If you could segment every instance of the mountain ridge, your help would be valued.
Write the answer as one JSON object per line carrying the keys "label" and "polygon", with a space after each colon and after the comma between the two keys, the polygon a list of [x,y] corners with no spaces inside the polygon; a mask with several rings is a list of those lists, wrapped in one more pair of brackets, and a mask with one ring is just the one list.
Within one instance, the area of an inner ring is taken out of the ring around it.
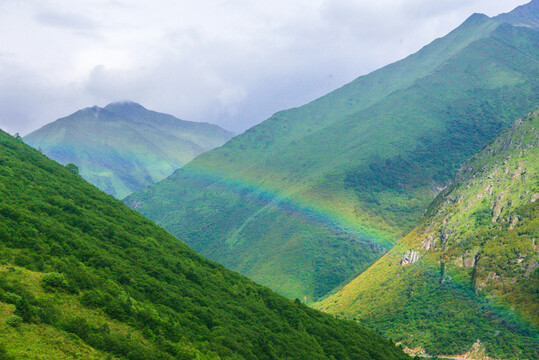
{"label": "mountain ridge", "polygon": [[539,30],[539,0],[533,0],[528,3],[519,6],[510,12],[501,14],[493,18],[501,22],[509,23],[513,25],[530,27],[536,30]]}

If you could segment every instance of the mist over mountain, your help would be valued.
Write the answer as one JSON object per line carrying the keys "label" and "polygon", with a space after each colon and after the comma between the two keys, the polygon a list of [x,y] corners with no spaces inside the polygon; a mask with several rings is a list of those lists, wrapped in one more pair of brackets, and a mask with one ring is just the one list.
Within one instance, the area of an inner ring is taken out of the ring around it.
{"label": "mist over mountain", "polygon": [[110,104],[102,108],[96,106],[78,111],[73,114],[46,125],[24,137],[24,141],[49,157],[63,164],[73,163],[79,167],[80,174],[88,181],[104,191],[120,199],[163,179],[201,153],[222,145],[234,135],[232,133],[212,124],[191,122],[178,119],[170,115],[151,111],[134,102],[125,101]]}

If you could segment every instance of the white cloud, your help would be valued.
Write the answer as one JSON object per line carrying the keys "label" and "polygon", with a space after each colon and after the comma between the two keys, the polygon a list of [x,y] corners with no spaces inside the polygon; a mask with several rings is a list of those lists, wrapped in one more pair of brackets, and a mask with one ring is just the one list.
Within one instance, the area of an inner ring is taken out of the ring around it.
{"label": "white cloud", "polygon": [[0,127],[11,132],[26,133],[82,107],[125,99],[136,101],[151,109],[170,113],[186,120],[215,122],[231,130],[239,131],[263,120],[274,112],[310,101],[374,69],[403,57],[450,31],[474,12],[483,12],[490,16],[512,9],[524,0],[450,0],[442,2],[429,0],[278,0],[263,2],[245,0],[165,1],[51,0],[45,1],[29,0],[24,2],[4,0],[0,2],[0,40],[3,45],[0,54]]}

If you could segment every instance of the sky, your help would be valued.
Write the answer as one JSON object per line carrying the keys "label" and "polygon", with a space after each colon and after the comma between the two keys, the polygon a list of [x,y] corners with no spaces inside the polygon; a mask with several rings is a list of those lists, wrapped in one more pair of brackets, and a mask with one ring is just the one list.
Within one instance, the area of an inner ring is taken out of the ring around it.
{"label": "sky", "polygon": [[93,105],[104,106],[110,102],[128,100],[135,101],[152,110],[168,113],[185,120],[210,122],[239,133],[271,116],[275,112],[307,103],[363,75],[415,52],[435,39],[448,33],[476,11],[491,16],[510,11],[528,0],[282,0],[263,1],[245,0],[92,0],[0,0],[0,130],[24,135],[56,119]]}

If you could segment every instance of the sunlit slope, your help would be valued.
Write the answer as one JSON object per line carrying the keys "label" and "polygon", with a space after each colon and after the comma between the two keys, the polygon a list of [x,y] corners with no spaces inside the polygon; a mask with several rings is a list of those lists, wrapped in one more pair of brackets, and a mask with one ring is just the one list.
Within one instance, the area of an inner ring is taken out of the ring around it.
{"label": "sunlit slope", "polygon": [[130,102],[111,103],[104,108],[94,107],[81,110],[67,117],[58,120],[39,129],[24,137],[25,142],[62,164],[73,163],[78,166],[83,177],[104,191],[118,198],[122,198],[134,192],[163,179],[199,154],[220,146],[232,137],[231,133],[215,125],[204,123],[197,123],[180,120],[172,116],[148,110],[138,104]]}
{"label": "sunlit slope", "polygon": [[223,147],[202,155],[164,181],[125,199],[127,204],[162,225],[174,234],[184,234],[187,243],[201,253],[286,295],[311,301],[325,294],[344,280],[362,271],[414,223],[439,190],[454,174],[459,164],[478,150],[538,101],[539,56],[537,31],[503,25],[480,15],[474,15],[455,31],[402,61],[361,78],[334,92],[301,108],[284,111],[230,141]]}
{"label": "sunlit slope", "polygon": [[113,198],[100,191],[73,173],[18,140],[0,131],[0,354],[1,358],[80,359],[314,359],[401,359],[408,358],[387,339],[352,322],[342,321],[289,300],[245,278],[201,257],[176,238]]}
{"label": "sunlit slope", "polygon": [[417,226],[392,249],[370,268],[333,295],[315,306],[330,313],[362,322],[411,348],[422,346],[429,354],[457,354],[465,352],[479,339],[490,356],[507,359],[535,359],[539,357],[539,255],[537,247],[539,236],[539,109],[518,122],[461,167],[453,183],[437,197]]}

